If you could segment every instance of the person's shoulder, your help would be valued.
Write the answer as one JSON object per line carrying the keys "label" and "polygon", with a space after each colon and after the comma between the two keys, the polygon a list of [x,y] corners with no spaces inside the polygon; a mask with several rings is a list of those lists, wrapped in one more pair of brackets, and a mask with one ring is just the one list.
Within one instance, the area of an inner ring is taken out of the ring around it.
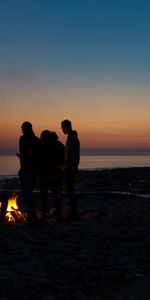
{"label": "person's shoulder", "polygon": [[40,143],[40,138],[35,135],[34,136],[34,140]]}
{"label": "person's shoulder", "polygon": [[23,139],[24,135],[21,135],[19,138],[19,140]]}
{"label": "person's shoulder", "polygon": [[73,130],[72,132],[71,130],[69,137],[68,135],[69,139],[69,140],[74,141],[79,141],[78,134],[79,133],[75,130]]}
{"label": "person's shoulder", "polygon": [[60,141],[57,141],[57,145],[60,150],[64,150],[65,149],[65,145]]}
{"label": "person's shoulder", "polygon": [[26,140],[26,139],[25,135],[21,135],[19,138],[19,142],[22,142]]}
{"label": "person's shoulder", "polygon": [[40,138],[36,136],[36,140],[40,142]]}

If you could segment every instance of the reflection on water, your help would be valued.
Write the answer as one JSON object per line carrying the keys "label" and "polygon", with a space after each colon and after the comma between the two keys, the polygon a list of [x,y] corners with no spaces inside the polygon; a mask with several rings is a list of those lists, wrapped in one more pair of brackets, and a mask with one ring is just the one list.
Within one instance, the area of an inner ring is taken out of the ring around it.
{"label": "reflection on water", "polygon": [[117,168],[140,167],[150,167],[150,155],[95,155],[93,156],[81,156],[80,169],[94,169],[113,168]]}
{"label": "reflection on water", "polygon": [[[150,155],[84,155],[86,156],[81,156],[79,169],[88,169],[92,170],[97,169],[112,168],[116,168],[121,167],[119,168],[136,167],[150,167]],[[0,175],[17,175],[20,166],[18,156],[17,158],[14,154],[13,156],[0,156]]]}
{"label": "reflection on water", "polygon": [[18,169],[19,171],[20,164],[19,160],[17,156],[13,155],[11,157],[11,155],[9,156],[0,156],[0,175],[17,175],[18,173]]}

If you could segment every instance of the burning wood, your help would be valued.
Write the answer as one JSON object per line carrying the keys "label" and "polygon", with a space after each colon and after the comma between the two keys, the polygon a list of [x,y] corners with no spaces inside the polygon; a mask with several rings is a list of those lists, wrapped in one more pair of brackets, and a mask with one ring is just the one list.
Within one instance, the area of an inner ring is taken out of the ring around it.
{"label": "burning wood", "polygon": [[18,197],[19,196],[14,193],[8,200],[8,204],[7,206],[6,213],[5,217],[7,221],[13,223],[15,222],[22,223],[24,222],[26,217],[25,214],[26,213],[21,212],[18,207],[17,201]]}

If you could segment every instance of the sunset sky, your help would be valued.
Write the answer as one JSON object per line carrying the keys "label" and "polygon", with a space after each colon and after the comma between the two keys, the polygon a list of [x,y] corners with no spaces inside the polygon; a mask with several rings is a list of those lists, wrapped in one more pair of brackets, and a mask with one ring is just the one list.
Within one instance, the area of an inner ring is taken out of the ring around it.
{"label": "sunset sky", "polygon": [[150,40],[149,36],[150,28],[150,2],[139,0],[102,0],[0,0],[0,101],[1,105],[0,114],[0,149],[18,148],[18,138],[21,134],[20,127],[23,121],[30,121],[38,137],[43,129],[49,129],[57,132],[61,141],[65,142],[66,138],[61,131],[60,124],[63,119],[71,119],[74,128],[78,131],[82,148],[118,149],[135,149],[135,151],[150,149]]}

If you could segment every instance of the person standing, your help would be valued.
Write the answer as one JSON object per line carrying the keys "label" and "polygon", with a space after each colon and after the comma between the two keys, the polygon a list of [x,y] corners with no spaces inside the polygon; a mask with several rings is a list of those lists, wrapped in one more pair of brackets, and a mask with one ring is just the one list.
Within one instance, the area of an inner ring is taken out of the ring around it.
{"label": "person standing", "polygon": [[41,217],[41,221],[45,222],[46,221],[48,210],[49,212],[48,205],[48,189],[50,185],[55,204],[56,212],[56,222],[59,222],[61,219],[61,198],[62,176],[62,172],[60,166],[63,163],[64,159],[64,145],[58,140],[58,136],[55,132],[51,132],[48,130],[43,130],[40,137],[41,144],[40,167],[40,178],[39,182],[40,182],[41,204],[41,211],[42,215]]}
{"label": "person standing", "polygon": [[23,194],[27,204],[27,225],[31,225],[37,222],[37,217],[36,212],[34,204],[33,192],[38,174],[39,174],[39,152],[40,142],[39,138],[35,135],[30,122],[26,121],[21,125],[22,133],[24,134],[20,136],[19,141],[19,152],[18,156],[20,159],[20,164],[19,177],[21,182]]}
{"label": "person standing", "polygon": [[78,214],[77,207],[77,203],[75,191],[75,179],[78,171],[78,167],[80,160],[80,143],[78,137],[78,135],[76,131],[72,129],[72,126],[71,121],[66,119],[61,122],[61,126],[63,133],[67,135],[65,150],[64,164],[62,167],[62,169],[64,173],[64,177],[66,190],[70,203],[70,213],[67,219],[72,221],[78,219],[79,215]]}

